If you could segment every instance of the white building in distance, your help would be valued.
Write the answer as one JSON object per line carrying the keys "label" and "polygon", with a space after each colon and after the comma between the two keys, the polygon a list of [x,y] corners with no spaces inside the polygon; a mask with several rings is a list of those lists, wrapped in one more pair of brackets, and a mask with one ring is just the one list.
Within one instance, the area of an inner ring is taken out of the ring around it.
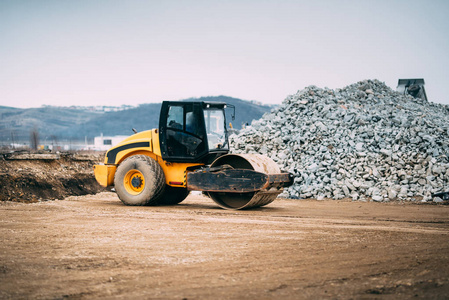
{"label": "white building in distance", "polygon": [[95,137],[94,140],[94,149],[92,150],[102,151],[106,151],[116,145],[123,140],[129,136],[120,136],[122,135],[116,136],[106,136],[100,135],[102,136]]}

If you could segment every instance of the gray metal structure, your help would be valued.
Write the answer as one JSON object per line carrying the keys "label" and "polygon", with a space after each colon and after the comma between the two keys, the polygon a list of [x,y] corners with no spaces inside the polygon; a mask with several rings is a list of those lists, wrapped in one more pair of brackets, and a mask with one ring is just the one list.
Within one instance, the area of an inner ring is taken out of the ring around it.
{"label": "gray metal structure", "polygon": [[414,97],[415,98],[419,98],[423,100],[428,101],[424,86],[425,84],[424,79],[420,78],[416,78],[418,79],[399,79],[398,82],[397,91],[405,95],[410,95]]}

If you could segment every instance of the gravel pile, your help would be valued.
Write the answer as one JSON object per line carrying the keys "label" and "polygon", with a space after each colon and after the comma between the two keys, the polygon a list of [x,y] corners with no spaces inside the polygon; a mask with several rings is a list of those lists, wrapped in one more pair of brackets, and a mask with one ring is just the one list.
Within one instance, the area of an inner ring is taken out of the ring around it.
{"label": "gravel pile", "polygon": [[286,190],[281,196],[291,198],[343,199],[384,201],[397,200],[439,201],[442,199],[431,197],[433,193],[449,190],[449,106],[431,103],[398,93],[378,80],[365,80],[340,89],[323,89],[311,86],[287,97],[281,105],[230,138],[234,153],[259,153],[271,157],[281,168],[295,174],[295,184]]}

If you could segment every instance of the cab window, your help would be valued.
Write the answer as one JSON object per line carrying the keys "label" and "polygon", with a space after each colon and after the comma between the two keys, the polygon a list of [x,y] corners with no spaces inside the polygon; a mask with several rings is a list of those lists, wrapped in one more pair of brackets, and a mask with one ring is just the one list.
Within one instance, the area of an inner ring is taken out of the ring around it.
{"label": "cab window", "polygon": [[228,149],[226,133],[225,128],[225,118],[223,110],[219,109],[209,109],[204,111],[204,118],[205,122],[208,141],[208,147],[210,151],[221,149]]}
{"label": "cab window", "polygon": [[182,106],[170,106],[167,118],[167,128],[182,130],[184,125],[183,118],[183,110],[184,110]]}

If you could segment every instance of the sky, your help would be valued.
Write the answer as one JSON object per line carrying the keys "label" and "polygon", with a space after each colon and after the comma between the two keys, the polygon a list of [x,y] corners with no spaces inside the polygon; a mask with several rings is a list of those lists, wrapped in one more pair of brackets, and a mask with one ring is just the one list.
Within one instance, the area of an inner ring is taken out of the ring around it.
{"label": "sky", "polygon": [[427,95],[431,102],[449,104],[449,1],[383,0],[324,0],[310,1],[256,0],[158,1],[122,0],[0,0],[0,105],[25,108],[46,105],[66,106],[77,105],[135,105],[194,97],[223,95],[270,104],[280,104],[288,96],[310,85],[335,89],[366,79],[378,79],[395,90],[399,78],[424,78]]}

